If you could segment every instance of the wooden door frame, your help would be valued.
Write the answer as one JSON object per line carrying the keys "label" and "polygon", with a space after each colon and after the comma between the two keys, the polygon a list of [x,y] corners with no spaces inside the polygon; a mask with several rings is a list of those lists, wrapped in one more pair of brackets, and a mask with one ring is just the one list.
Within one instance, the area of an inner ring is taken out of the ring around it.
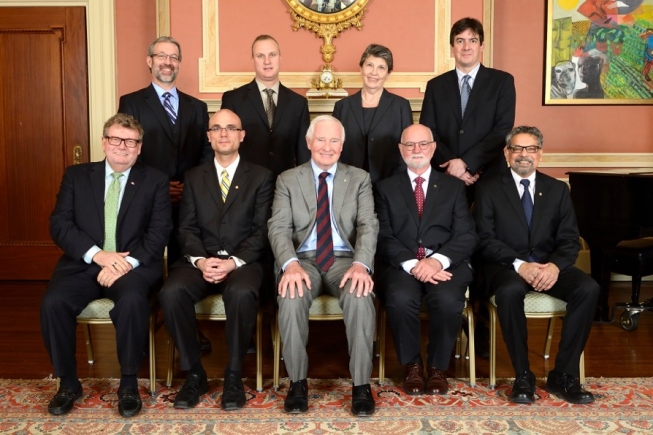
{"label": "wooden door frame", "polygon": [[104,158],[101,145],[101,133],[105,121],[115,113],[116,109],[117,70],[116,51],[115,16],[115,0],[10,0],[0,0],[0,7],[43,7],[80,6],[86,8],[86,26],[87,42],[88,80],[89,139],[90,161],[98,161]]}

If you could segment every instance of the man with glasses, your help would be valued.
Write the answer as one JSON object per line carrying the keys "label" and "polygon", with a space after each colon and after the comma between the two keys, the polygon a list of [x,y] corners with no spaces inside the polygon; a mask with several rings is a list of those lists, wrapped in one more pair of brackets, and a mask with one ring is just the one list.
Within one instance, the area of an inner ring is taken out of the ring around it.
{"label": "man with glasses", "polygon": [[503,335],[515,372],[515,378],[509,400],[515,403],[530,404],[535,402],[535,377],[529,366],[527,340],[527,326],[524,311],[524,298],[529,291],[544,292],[567,303],[559,348],[554,368],[548,375],[545,389],[571,403],[582,404],[594,402],[594,395],[582,389],[579,380],[579,362],[591,328],[599,293],[599,286],[592,278],[574,266],[580,247],[578,229],[568,187],[565,183],[537,171],[542,155],[543,136],[536,127],[521,126],[515,128],[507,135],[504,155],[510,170],[489,179],[482,180],[478,186],[474,212],[480,242],[479,247],[484,283],[489,293],[495,295],[499,321]]}
{"label": "man with glasses", "polygon": [[120,97],[118,112],[131,115],[141,123],[145,132],[140,161],[163,171],[170,177],[170,197],[173,207],[173,221],[175,228],[170,238],[168,248],[168,259],[170,263],[176,261],[180,256],[176,235],[179,219],[179,206],[184,185],[184,172],[204,161],[210,160],[213,153],[206,137],[208,122],[208,111],[205,103],[176,89],[176,82],[182,58],[180,44],[173,37],[163,36],[153,41],[149,46],[146,62],[152,77],[152,82],[148,87]]}
{"label": "man with glasses", "polygon": [[76,318],[89,303],[98,298],[109,298],[116,304],[110,313],[116,332],[116,343],[121,376],[118,392],[118,407],[121,417],[132,417],[140,412],[142,403],[137,383],[137,375],[147,341],[150,309],[149,296],[160,287],[163,273],[163,252],[172,228],[167,176],[160,171],[136,162],[142,146],[143,128],[130,115],[116,114],[104,124],[102,148],[106,156],[105,161],[69,166],[64,175],[54,210],[50,218],[51,238],[64,252],[55,269],[41,304],[41,330],[44,342],[54,367],[54,376],[60,378],[60,387],[48,406],[48,411],[55,416],[68,413],[83,393],[78,377],[75,353],[76,345]]}
{"label": "man with glasses", "polygon": [[208,392],[207,376],[201,363],[194,304],[211,294],[222,293],[227,315],[225,332],[229,357],[225,372],[221,406],[225,410],[234,410],[244,407],[246,400],[242,379],[242,363],[255,328],[258,306],[259,291],[264,278],[264,260],[269,251],[267,228],[274,187],[274,176],[269,170],[245,161],[239,154],[239,148],[246,134],[237,115],[229,110],[220,110],[211,117],[207,134],[214,153],[214,159],[187,172],[180,216],[179,238],[183,257],[171,266],[169,275],[159,295],[166,326],[179,352],[181,369],[187,372],[186,381],[175,397],[174,407],[184,409],[197,406],[200,396]]}
{"label": "man with glasses", "polygon": [[[437,146],[428,127],[415,123],[403,130],[399,151],[407,166],[406,171],[377,183],[376,210],[379,223],[377,281],[380,287],[379,294],[385,304],[399,362],[405,366],[404,391],[408,395],[445,394],[448,390],[446,372],[461,324],[466,290],[472,279],[472,271],[468,261],[478,242],[465,194],[465,184],[456,178],[433,170],[430,163]],[[419,317],[423,298],[429,313],[428,344],[426,360],[426,378],[420,340],[421,323]]]}

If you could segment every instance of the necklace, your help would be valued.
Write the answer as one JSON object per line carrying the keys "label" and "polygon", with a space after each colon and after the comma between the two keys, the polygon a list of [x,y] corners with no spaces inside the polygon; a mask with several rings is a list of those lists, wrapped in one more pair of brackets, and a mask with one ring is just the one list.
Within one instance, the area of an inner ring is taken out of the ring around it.
{"label": "necklace", "polygon": [[381,93],[379,93],[377,98],[376,95],[378,94],[374,94],[372,100],[370,101],[365,98],[365,93],[361,92],[362,101],[364,106],[375,107],[378,105],[380,98]]}

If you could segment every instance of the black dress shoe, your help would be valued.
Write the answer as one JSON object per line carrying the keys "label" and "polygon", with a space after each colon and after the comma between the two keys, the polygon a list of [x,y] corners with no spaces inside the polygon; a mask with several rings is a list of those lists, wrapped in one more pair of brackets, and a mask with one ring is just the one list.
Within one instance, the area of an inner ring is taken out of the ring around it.
{"label": "black dress shoe", "polygon": [[137,388],[131,387],[126,387],[119,389],[118,394],[119,403],[118,406],[119,412],[121,416],[126,418],[135,416],[141,411],[142,407],[142,400]]}
{"label": "black dress shoe", "polygon": [[587,404],[595,401],[593,394],[583,389],[578,378],[574,376],[554,370],[552,370],[548,375],[546,387],[547,391],[559,397],[572,404]]}
{"label": "black dress shoe", "polygon": [[174,407],[180,409],[186,409],[195,407],[199,402],[200,396],[208,392],[208,382],[205,374],[200,375],[198,374],[188,374],[184,384],[175,397]]}
{"label": "black dress shoe", "polygon": [[513,384],[512,390],[509,396],[509,400],[514,403],[523,404],[533,404],[535,401],[535,379],[534,374],[530,371],[525,371],[517,376]]}
{"label": "black dress shoe", "polygon": [[354,386],[352,390],[352,404],[351,411],[354,416],[370,416],[374,414],[375,410],[375,404],[371,389],[369,384],[366,384],[358,386]]}
{"label": "black dress shoe", "polygon": [[225,377],[221,402],[221,408],[226,411],[234,410],[242,408],[245,406],[246,400],[242,379],[235,374],[226,374]]}
{"label": "black dress shoe", "polygon": [[71,411],[76,400],[82,396],[83,392],[81,384],[79,384],[78,388],[74,390],[67,387],[61,386],[55,395],[48,404],[48,412],[53,415],[64,415]]}
{"label": "black dress shoe", "polygon": [[424,393],[424,387],[425,383],[424,374],[424,368],[421,361],[413,364],[407,364],[405,370],[405,378],[403,382],[403,389],[407,395],[420,395]]}
{"label": "black dress shoe", "polygon": [[284,411],[288,413],[302,413],[308,411],[308,389],[307,380],[306,379],[295,382],[291,382],[289,390],[284,403]]}

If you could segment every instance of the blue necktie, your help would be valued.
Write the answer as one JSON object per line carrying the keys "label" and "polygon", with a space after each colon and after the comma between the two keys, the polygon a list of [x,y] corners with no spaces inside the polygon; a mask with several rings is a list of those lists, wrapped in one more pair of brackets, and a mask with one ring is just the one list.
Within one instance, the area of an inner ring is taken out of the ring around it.
{"label": "blue necktie", "polygon": [[169,92],[165,92],[163,95],[164,99],[164,107],[168,116],[170,120],[173,125],[176,123],[177,115],[173,107],[170,99],[172,96]]}
{"label": "blue necktie", "polygon": [[466,75],[463,77],[463,81],[461,89],[461,104],[462,114],[464,118],[464,116],[465,110],[468,102],[471,91],[471,87],[469,84],[470,75]]}
{"label": "blue necktie", "polygon": [[533,209],[534,206],[529,190],[530,181],[527,179],[523,179],[519,182],[524,186],[524,192],[521,198],[521,202],[528,225],[530,231],[532,221]]}

